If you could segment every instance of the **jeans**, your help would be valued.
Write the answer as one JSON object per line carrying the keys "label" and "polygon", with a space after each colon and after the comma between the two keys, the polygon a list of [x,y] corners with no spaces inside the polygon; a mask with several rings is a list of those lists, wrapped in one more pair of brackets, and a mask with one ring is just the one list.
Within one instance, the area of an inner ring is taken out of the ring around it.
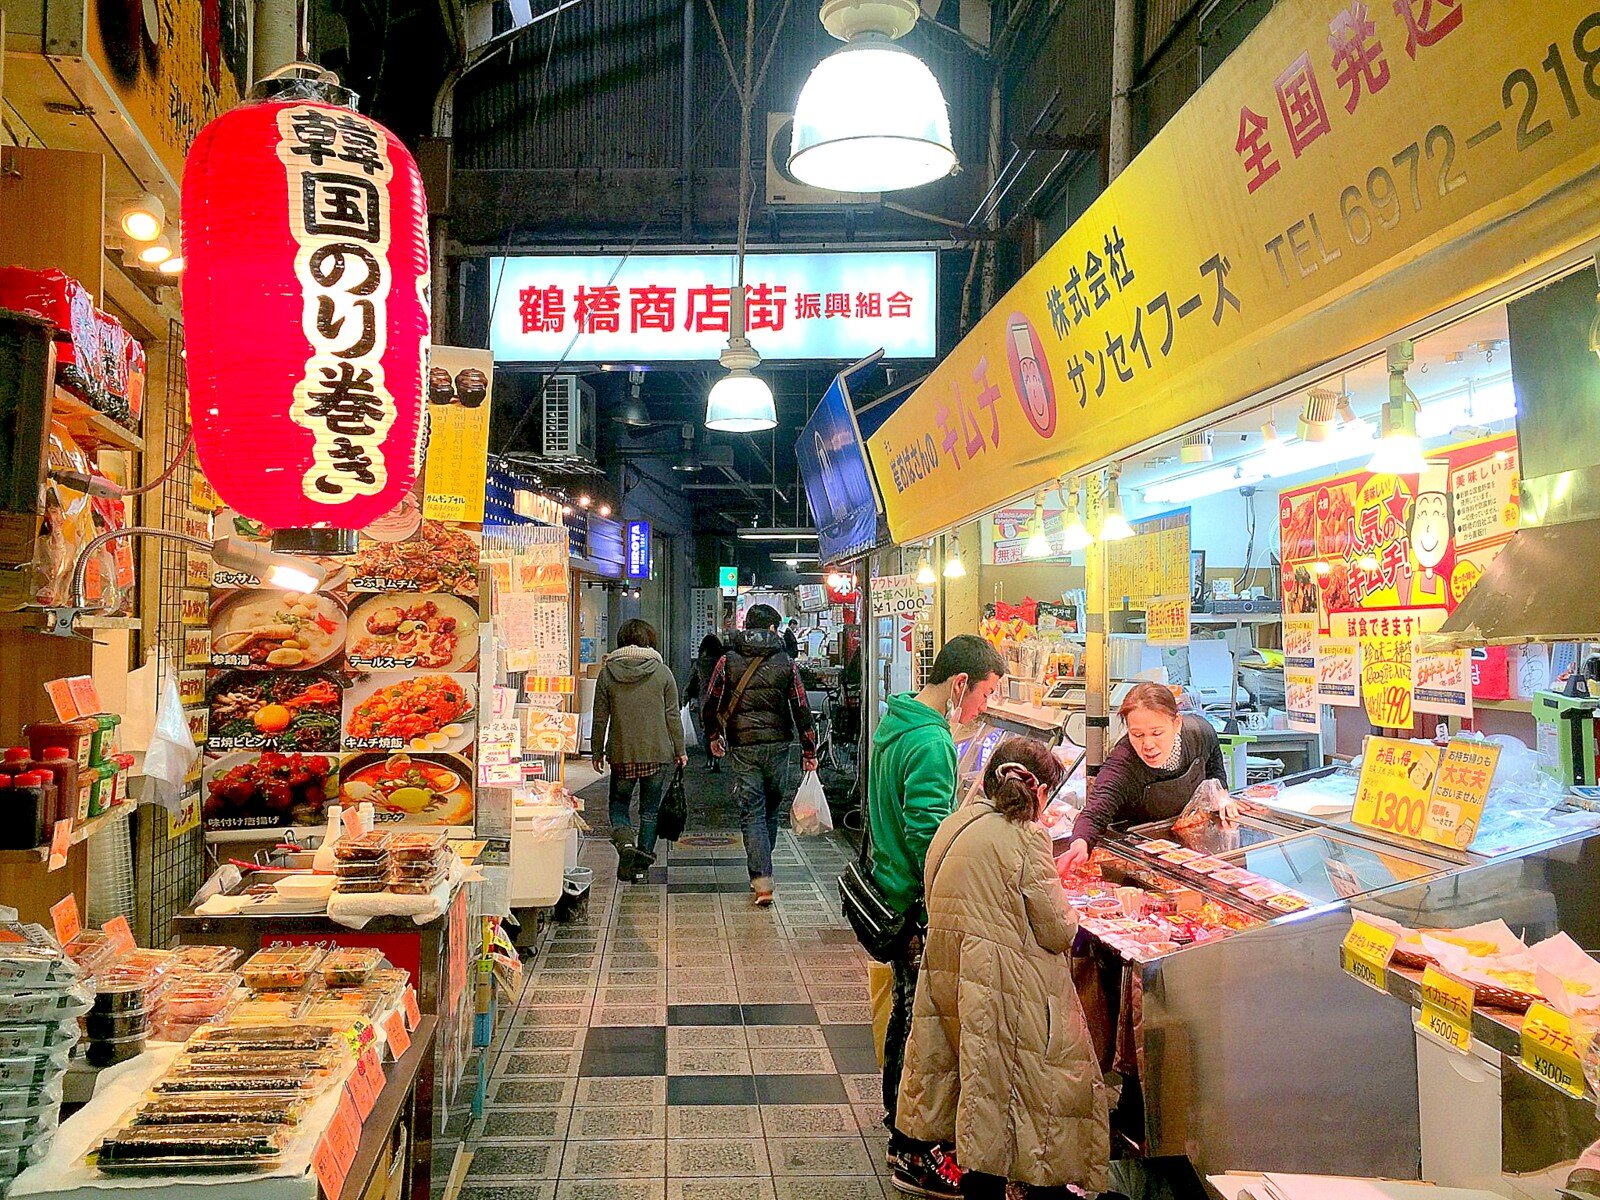
{"label": "jeans", "polygon": [[779,813],[786,789],[790,743],[786,742],[730,748],[728,755],[732,773],[731,793],[738,806],[749,874],[752,880],[772,876],[772,851],[780,831]]}
{"label": "jeans", "polygon": [[919,935],[912,938],[905,954],[891,964],[893,975],[892,1006],[885,1038],[882,1089],[883,1103],[890,1132],[890,1152],[924,1150],[925,1143],[906,1137],[896,1126],[898,1095],[911,1023],[913,1006],[920,966],[923,938]]}
{"label": "jeans", "polygon": [[653,775],[639,779],[623,779],[617,770],[611,771],[609,796],[610,818],[613,829],[631,826],[631,807],[635,786],[638,786],[640,815],[637,843],[639,850],[653,854],[655,848],[657,820],[668,777],[667,769],[664,767]]}

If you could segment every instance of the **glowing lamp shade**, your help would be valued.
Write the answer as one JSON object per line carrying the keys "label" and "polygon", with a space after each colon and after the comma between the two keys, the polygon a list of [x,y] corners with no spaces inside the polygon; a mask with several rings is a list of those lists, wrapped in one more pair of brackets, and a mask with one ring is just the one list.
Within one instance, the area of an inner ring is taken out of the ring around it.
{"label": "glowing lamp shade", "polygon": [[880,192],[916,187],[948,176],[956,167],[947,106],[935,76],[916,56],[890,42],[876,39],[850,43],[822,61],[812,71],[795,105],[789,170],[799,181],[816,187],[847,192]]}
{"label": "glowing lamp shade", "polygon": [[774,397],[769,385],[762,379],[741,368],[736,368],[715,383],[708,396],[705,424],[708,429],[733,433],[757,432],[773,428],[777,423]]}
{"label": "glowing lamp shade", "polygon": [[1389,433],[1377,442],[1367,470],[1374,474],[1415,475],[1427,470],[1427,462],[1423,454],[1420,439],[1413,433]]}
{"label": "glowing lamp shade", "polygon": [[182,294],[190,416],[201,467],[225,504],[282,532],[358,530],[394,510],[413,487],[417,475],[429,337],[427,214],[416,163],[401,142],[384,127],[340,103],[296,97],[325,94],[303,90],[235,107],[204,126],[187,154],[182,189]]}

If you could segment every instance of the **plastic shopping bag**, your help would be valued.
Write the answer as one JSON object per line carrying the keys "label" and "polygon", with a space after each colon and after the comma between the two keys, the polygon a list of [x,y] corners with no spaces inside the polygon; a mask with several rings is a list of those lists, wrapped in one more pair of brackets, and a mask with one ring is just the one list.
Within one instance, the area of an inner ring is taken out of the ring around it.
{"label": "plastic shopping bag", "polygon": [[699,744],[690,710],[690,706],[686,703],[679,710],[685,748],[694,748]]}
{"label": "plastic shopping bag", "polygon": [[829,806],[819,778],[814,770],[805,774],[797,793],[791,810],[791,821],[793,832],[798,836],[818,836],[832,831],[834,827]]}

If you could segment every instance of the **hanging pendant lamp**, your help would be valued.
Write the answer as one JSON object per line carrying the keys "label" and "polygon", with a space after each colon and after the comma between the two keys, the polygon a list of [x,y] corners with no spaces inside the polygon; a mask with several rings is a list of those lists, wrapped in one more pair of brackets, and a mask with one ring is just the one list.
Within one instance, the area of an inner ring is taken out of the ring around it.
{"label": "hanging pendant lamp", "polygon": [[920,10],[915,0],[826,0],[819,13],[826,31],[847,44],[814,67],[795,104],[789,171],[797,180],[815,187],[846,192],[882,192],[916,187],[951,175],[958,165],[952,142],[948,109],[937,79],[920,59],[894,42],[913,28]]}

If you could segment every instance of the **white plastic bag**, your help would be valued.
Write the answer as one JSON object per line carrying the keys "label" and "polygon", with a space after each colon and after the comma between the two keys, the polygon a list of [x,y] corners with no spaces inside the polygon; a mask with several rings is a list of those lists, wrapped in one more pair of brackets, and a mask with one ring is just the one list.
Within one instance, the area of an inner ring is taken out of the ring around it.
{"label": "white plastic bag", "polygon": [[791,819],[792,829],[796,836],[818,836],[832,831],[834,827],[829,806],[819,778],[815,770],[806,773],[801,783],[792,806]]}
{"label": "white plastic bag", "polygon": [[170,809],[176,809],[182,784],[199,753],[192,736],[177,687],[175,670],[167,670],[161,690],[153,728],[145,756],[143,773],[154,781],[156,799]]}
{"label": "white plastic bag", "polygon": [[690,707],[687,702],[680,708],[680,717],[685,748],[695,748],[698,744],[695,728],[690,711]]}

